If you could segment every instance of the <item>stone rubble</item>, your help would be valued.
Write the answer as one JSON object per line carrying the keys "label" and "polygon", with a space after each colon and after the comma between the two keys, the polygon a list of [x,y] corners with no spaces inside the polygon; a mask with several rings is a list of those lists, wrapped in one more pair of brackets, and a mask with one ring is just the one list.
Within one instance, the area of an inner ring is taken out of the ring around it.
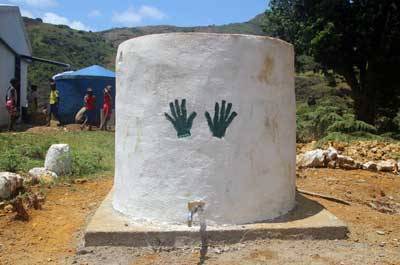
{"label": "stone rubble", "polygon": [[[373,140],[364,140],[360,141],[345,142],[333,141],[329,141],[322,144],[319,148],[323,149],[327,149],[331,146],[340,152],[340,154],[352,157],[355,160],[361,161],[365,163],[369,161],[383,161],[391,159],[395,159],[399,158],[400,150],[400,142],[398,141],[389,142]],[[297,149],[298,153],[303,153],[315,149],[314,146],[318,143],[315,141],[308,143],[297,143]]]}
{"label": "stone rubble", "polygon": [[0,172],[0,199],[8,199],[17,194],[20,189],[23,188],[23,178],[19,175],[14,173],[8,172]]}
{"label": "stone rubble", "polygon": [[328,154],[327,152],[327,159],[330,161],[335,161],[338,157],[338,152],[335,148],[331,147],[330,146],[327,150]]}
{"label": "stone rubble", "polygon": [[28,172],[30,176],[32,179],[32,183],[38,183],[40,182],[49,183],[58,178],[58,175],[55,173],[43,167],[35,167],[37,168],[33,168]]}
{"label": "stone rubble", "polygon": [[377,169],[378,171],[387,172],[392,172],[396,170],[397,166],[397,162],[394,160],[388,160],[386,161],[381,161],[377,163]]}
{"label": "stone rubble", "polygon": [[309,151],[303,154],[298,155],[296,158],[296,162],[299,167],[304,168],[313,167],[318,168],[325,167],[327,159],[328,151],[317,149],[315,150]]}
{"label": "stone rubble", "polygon": [[[331,168],[333,169],[338,168],[346,170],[351,170],[360,169],[374,171],[389,172],[398,173],[400,165],[400,160],[398,161],[391,159],[385,160],[381,160],[377,162],[373,161],[369,161],[364,163],[360,161],[355,160],[350,156],[341,155],[338,150],[331,146],[326,150],[320,149],[310,150],[296,156],[296,164],[298,168]],[[372,148],[370,152],[380,153],[378,152],[382,152],[376,148]]]}
{"label": "stone rubble", "polygon": [[374,161],[371,161],[367,162],[362,165],[362,169],[367,170],[373,171],[377,171],[377,163],[373,162]]}

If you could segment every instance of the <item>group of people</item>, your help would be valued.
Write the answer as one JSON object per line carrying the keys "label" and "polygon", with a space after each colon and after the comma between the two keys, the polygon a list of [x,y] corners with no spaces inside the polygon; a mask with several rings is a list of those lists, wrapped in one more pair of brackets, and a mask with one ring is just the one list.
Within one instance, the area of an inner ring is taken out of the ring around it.
{"label": "group of people", "polygon": [[[96,122],[96,98],[93,92],[92,88],[88,88],[83,100],[83,106],[76,116],[76,121],[81,123],[81,129],[87,127],[90,131]],[[9,116],[8,130],[10,131],[14,130],[15,124],[19,117],[18,104],[18,90],[20,83],[18,79],[14,78],[10,80],[10,84],[6,94],[6,106]],[[47,121],[47,126],[50,126],[50,122],[53,116],[58,122],[58,127],[63,125],[59,117],[59,104],[60,100],[59,96],[59,92],[56,87],[56,83],[53,79],[49,79],[50,90],[49,99],[49,108],[45,108],[46,113],[48,114]],[[100,127],[101,130],[107,130],[108,120],[109,122],[112,112],[112,105],[111,86],[107,86],[103,91],[102,117]],[[36,111],[38,106],[37,97],[37,86],[31,86],[31,90],[28,94],[29,109],[32,111]]]}
{"label": "group of people", "polygon": [[[83,102],[83,106],[77,114],[75,118],[77,122],[81,122],[81,129],[88,128],[88,130],[92,130],[92,126],[94,126],[96,121],[96,98],[94,94],[92,88],[88,88],[84,97]],[[102,110],[103,118],[100,125],[100,130],[106,130],[108,129],[107,125],[112,113],[112,105],[111,86],[107,86],[103,91],[103,103]],[[48,126],[50,126],[50,122],[53,116],[57,121],[59,121],[58,125],[61,126],[62,124],[59,119],[58,115],[59,93],[56,87],[54,80],[50,79],[50,86],[51,89],[50,94],[50,101],[49,99],[50,107],[48,121]]]}

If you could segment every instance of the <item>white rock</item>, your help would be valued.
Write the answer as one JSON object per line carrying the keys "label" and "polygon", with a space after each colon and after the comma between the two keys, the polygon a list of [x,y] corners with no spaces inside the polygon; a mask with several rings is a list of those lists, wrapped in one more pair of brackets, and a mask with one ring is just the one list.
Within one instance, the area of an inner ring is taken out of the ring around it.
{"label": "white rock", "polygon": [[0,172],[0,199],[7,199],[11,197],[17,193],[19,189],[23,187],[23,178],[19,175],[14,173],[6,172]]}
{"label": "white rock", "polygon": [[327,152],[327,157],[328,161],[335,161],[338,157],[338,151],[333,147],[329,147],[327,150],[328,154]]}
{"label": "white rock", "polygon": [[377,163],[373,162],[374,161],[371,161],[367,162],[362,165],[362,169],[366,170],[375,171],[377,170]]}
{"label": "white rock", "polygon": [[397,165],[396,161],[392,160],[387,160],[385,161],[379,161],[377,164],[377,169],[378,171],[387,172],[391,172],[395,171]]}
{"label": "white rock", "polygon": [[333,160],[332,160],[328,162],[327,167],[333,169],[335,169],[337,164],[337,162]]}
{"label": "white rock", "polygon": [[400,174],[400,160],[398,161],[397,162],[396,167],[397,165],[396,169],[398,174]]}
{"label": "white rock", "polygon": [[308,151],[300,156],[298,160],[298,166],[302,168],[313,167],[317,167],[315,168],[321,167],[325,167],[327,163],[326,157],[328,153],[329,152],[321,149],[315,149],[317,150]]}
{"label": "white rock", "polygon": [[346,170],[350,170],[357,169],[358,167],[355,162],[352,158],[348,156],[338,155],[337,158],[337,165],[338,167]]}
{"label": "white rock", "polygon": [[56,179],[58,176],[57,174],[51,171],[46,169],[47,168],[41,167],[42,168],[36,167],[38,168],[33,168],[28,172],[34,182],[38,182],[43,181],[47,182],[47,181]]}
{"label": "white rock", "polygon": [[65,175],[69,174],[71,172],[72,164],[72,157],[70,152],[70,148],[68,144],[53,144],[49,149],[46,155],[45,164],[45,168],[57,174],[58,176]]}
{"label": "white rock", "polygon": [[297,154],[296,157],[296,164],[298,167],[303,159],[304,154]]}
{"label": "white rock", "polygon": [[362,169],[363,165],[362,162],[358,161],[355,161],[354,166],[358,169]]}
{"label": "white rock", "polygon": [[[116,100],[115,189],[113,204],[115,209],[134,219],[166,223],[186,223],[188,202],[204,200],[207,221],[219,224],[240,224],[271,219],[286,213],[295,206],[295,174],[296,167],[294,71],[293,46],[282,41],[268,37],[241,35],[198,33],[173,33],[142,36],[126,41],[119,46],[116,63]],[[177,100],[180,105],[186,99],[187,118],[194,112],[198,113],[189,132],[187,125],[178,132],[164,114],[173,115],[169,103]],[[224,136],[214,128],[212,133],[205,114],[206,110],[213,119],[217,101],[220,111],[227,110],[228,103],[232,103],[231,113],[235,111],[237,115],[227,129]]]}
{"label": "white rock", "polygon": [[341,164],[347,164],[351,165],[355,163],[354,159],[348,156],[339,155],[338,154],[337,159],[340,165]]}

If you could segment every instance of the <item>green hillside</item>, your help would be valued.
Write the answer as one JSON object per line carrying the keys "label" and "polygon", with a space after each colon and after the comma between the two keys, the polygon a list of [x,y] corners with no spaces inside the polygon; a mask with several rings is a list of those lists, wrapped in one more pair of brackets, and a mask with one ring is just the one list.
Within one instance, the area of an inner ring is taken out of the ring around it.
{"label": "green hillside", "polygon": [[[236,23],[218,26],[213,25],[197,27],[180,27],[164,25],[127,28],[117,28],[99,32],[88,32],[74,30],[66,26],[55,25],[43,23],[40,19],[31,19],[25,18],[26,27],[31,40],[34,56],[71,64],[73,70],[95,64],[102,65],[114,71],[114,60],[118,45],[124,41],[136,37],[151,34],[175,32],[204,32],[264,35],[263,30],[265,15],[261,14],[246,23]],[[353,102],[350,96],[350,91],[348,86],[341,76],[324,76],[321,72],[315,71],[316,65],[312,57],[301,55],[296,58],[296,67],[299,72],[296,78],[297,120],[297,141],[304,141],[324,138],[328,139],[348,137],[373,137],[377,131],[375,127],[356,120],[353,109]],[[39,86],[40,103],[47,104],[48,88],[47,81],[49,77],[65,70],[61,67],[38,63],[33,63],[29,69],[29,79],[31,83]],[[315,104],[309,104],[310,97],[315,100]]]}
{"label": "green hillside", "polygon": [[[74,70],[95,64],[114,70],[116,50],[119,44],[124,41],[136,37],[151,34],[175,32],[198,32],[231,33],[246,34],[263,35],[260,18],[264,15],[260,15],[248,22],[230,24],[219,26],[214,25],[198,27],[180,27],[164,25],[160,26],[151,26],[127,28],[117,28],[99,32],[90,32],[74,30],[64,25],[56,25],[44,23],[39,19],[24,18],[25,23],[29,37],[31,41],[33,52],[33,56],[70,64]],[[48,79],[55,74],[64,71],[64,68],[57,66],[34,62],[29,69],[29,81],[33,84],[38,85],[40,101],[41,105],[45,104],[48,91]]]}
{"label": "green hillside", "polygon": [[[97,64],[112,68],[114,64],[114,60],[115,50],[110,43],[105,40],[98,33],[87,32],[74,30],[66,26],[59,25],[59,26],[43,23],[39,20],[24,18],[27,30],[31,43],[33,52],[33,56],[63,62],[71,65],[73,69],[78,69],[90,65]],[[40,105],[45,104],[48,91],[48,79],[55,74],[67,70],[62,67],[43,63],[33,62],[29,68],[29,83],[38,85],[39,99]]]}
{"label": "green hillside", "polygon": [[253,19],[247,22],[241,23],[235,23],[217,26],[215,25],[204,26],[190,27],[179,27],[167,25],[153,26],[149,26],[129,28],[117,28],[99,32],[100,35],[104,37],[107,41],[111,42],[114,47],[118,47],[119,44],[124,41],[132,38],[141,36],[145,35],[161,33],[180,32],[197,32],[220,33],[242,34],[261,35],[265,35],[261,27],[263,14],[257,16]]}

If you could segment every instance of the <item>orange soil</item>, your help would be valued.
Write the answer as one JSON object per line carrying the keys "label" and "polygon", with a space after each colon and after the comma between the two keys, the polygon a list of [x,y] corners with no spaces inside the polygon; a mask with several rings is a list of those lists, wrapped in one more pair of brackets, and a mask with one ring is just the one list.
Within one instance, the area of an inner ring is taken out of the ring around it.
{"label": "orange soil", "polygon": [[112,178],[104,178],[82,184],[72,184],[70,187],[66,186],[60,186],[54,187],[47,191],[46,201],[42,210],[37,211],[33,210],[29,211],[31,217],[29,222],[12,221],[12,214],[0,214],[0,264],[63,264],[62,259],[75,254],[77,242],[77,233],[85,224],[89,213],[96,209],[110,189],[112,185]]}
{"label": "orange soil", "polygon": [[[343,205],[321,199],[311,198],[318,201],[330,211],[349,225],[350,231],[350,239],[361,242],[378,243],[384,242],[389,246],[400,246],[400,213],[394,214],[381,213],[371,208],[368,203],[381,200],[390,201],[392,205],[400,206],[400,176],[387,173],[380,173],[361,170],[357,170],[349,171],[337,169],[308,169],[297,172],[300,176],[297,181],[297,184],[300,188],[315,192],[331,195],[352,202],[351,206]],[[385,235],[378,235],[377,231],[385,231]]]}
{"label": "orange soil", "polygon": [[[65,264],[66,259],[74,255],[80,238],[80,233],[84,227],[88,218],[96,209],[112,186],[112,178],[96,179],[83,184],[74,184],[70,187],[64,186],[58,186],[48,190],[43,210],[39,211],[30,211],[31,218],[29,222],[11,221],[12,214],[3,215],[0,210],[0,264]],[[298,172],[297,184],[299,188],[334,196],[351,202],[351,207],[322,199],[310,198],[319,202],[330,211],[349,225],[350,230],[349,241],[364,242],[379,248],[384,245],[383,249],[397,253],[400,249],[400,214],[393,214],[381,213],[367,205],[371,201],[385,199],[396,205],[400,203],[400,177],[392,174],[377,173],[358,170],[350,171],[327,169],[306,169]],[[236,252],[208,260],[206,264],[264,264],[268,260],[273,260],[275,254],[257,244],[249,243],[247,252]],[[196,264],[198,260],[198,253],[183,252],[176,257],[176,252],[148,253],[144,251],[136,260],[134,264]],[[291,242],[281,244],[278,241],[277,249],[296,243]],[[315,261],[324,259],[321,254],[311,257]],[[391,262],[379,263],[382,264],[398,264]],[[377,231],[383,231],[383,235],[378,234]],[[340,264],[338,263],[326,262],[326,264]],[[353,250],[349,249],[350,255]]]}

